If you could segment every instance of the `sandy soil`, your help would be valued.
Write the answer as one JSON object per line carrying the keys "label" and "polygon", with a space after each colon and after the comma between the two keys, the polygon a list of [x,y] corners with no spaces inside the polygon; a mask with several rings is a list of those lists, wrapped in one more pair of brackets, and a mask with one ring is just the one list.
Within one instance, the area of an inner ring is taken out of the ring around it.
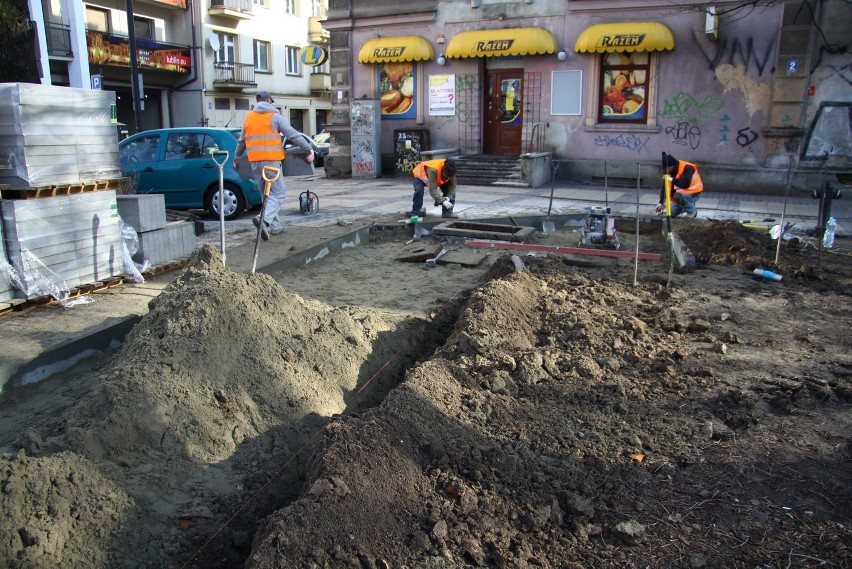
{"label": "sandy soil", "polygon": [[[525,269],[518,272],[507,251],[477,252],[452,244],[448,263],[431,269],[396,259],[441,245],[389,233],[366,247],[335,253],[322,262],[274,276],[237,274],[222,268],[214,246],[200,248],[183,274],[164,290],[121,348],[46,381],[4,394],[0,406],[0,557],[7,567],[253,567],[455,568],[460,567],[852,567],[850,497],[852,258],[836,251],[817,253],[811,244],[784,243],[780,265],[773,264],[775,245],[766,234],[731,223],[683,222],[676,228],[701,264],[668,277],[669,259],[641,262],[634,277],[634,262],[577,256],[521,256]],[[755,266],[779,270],[786,277],[780,283],[751,276]],[[664,241],[642,237],[641,250],[667,251]],[[551,235],[548,244],[575,245],[576,235]],[[623,234],[624,251],[636,243]]]}

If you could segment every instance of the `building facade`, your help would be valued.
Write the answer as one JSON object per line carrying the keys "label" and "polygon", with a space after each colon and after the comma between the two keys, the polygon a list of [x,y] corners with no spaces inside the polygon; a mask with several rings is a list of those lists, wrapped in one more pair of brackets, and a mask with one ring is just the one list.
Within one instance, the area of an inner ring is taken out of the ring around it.
{"label": "building facade", "polygon": [[[125,134],[167,126],[241,126],[245,114],[253,107],[257,90],[268,90],[296,127],[311,134],[321,130],[330,107],[328,64],[324,61],[328,36],[321,27],[326,8],[323,0],[91,0],[30,0],[29,9],[37,31],[37,57],[42,83],[116,91],[117,119]],[[140,99],[134,102],[132,83],[134,62]],[[131,61],[131,25],[136,48],[135,62]]]}
{"label": "building facade", "polygon": [[380,153],[393,164],[396,132],[407,129],[427,129],[432,149],[456,149],[459,154],[517,155],[547,151],[563,165],[556,177],[592,182],[603,177],[604,161],[610,177],[635,181],[638,169],[658,174],[661,152],[713,168],[726,184],[751,185],[776,182],[790,162],[796,168],[815,161],[849,169],[850,144],[848,128],[816,124],[844,114],[852,98],[846,33],[851,22],[848,7],[842,0],[767,2],[756,10],[736,1],[719,1],[709,8],[705,1],[633,0],[479,0],[422,2],[413,7],[378,1],[331,0],[327,27],[330,31],[334,120],[329,128],[335,141],[325,167],[328,173],[344,173],[351,168],[351,110],[353,102],[372,99],[381,105]]}

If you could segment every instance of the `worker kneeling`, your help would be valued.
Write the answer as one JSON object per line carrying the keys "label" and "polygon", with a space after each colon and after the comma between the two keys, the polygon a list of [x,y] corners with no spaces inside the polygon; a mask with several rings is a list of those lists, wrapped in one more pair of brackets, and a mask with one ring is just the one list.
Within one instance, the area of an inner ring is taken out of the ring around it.
{"label": "worker kneeling", "polygon": [[[697,212],[696,204],[704,187],[696,165],[692,163],[677,159],[669,154],[665,158],[666,172],[670,187],[671,211],[672,218],[682,215],[686,217],[697,217]],[[665,197],[663,189],[660,196],[660,201],[656,209],[657,214],[663,213]]]}
{"label": "worker kneeling", "polygon": [[436,159],[422,162],[413,168],[412,173],[414,177],[413,186],[414,190],[412,211],[407,214],[411,216],[418,216],[423,206],[425,189],[428,184],[429,192],[434,201],[434,206],[442,206],[442,218],[459,218],[453,211],[455,200],[457,167],[453,162],[447,159]]}

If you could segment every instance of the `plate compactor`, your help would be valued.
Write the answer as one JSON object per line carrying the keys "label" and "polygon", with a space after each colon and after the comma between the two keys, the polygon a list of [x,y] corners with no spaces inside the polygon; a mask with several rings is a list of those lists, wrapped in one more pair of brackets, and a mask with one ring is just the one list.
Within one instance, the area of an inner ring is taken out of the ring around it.
{"label": "plate compactor", "polygon": [[319,208],[319,202],[318,197],[314,192],[306,191],[299,194],[299,209],[302,214],[311,214],[317,212]]}
{"label": "plate compactor", "polygon": [[580,246],[585,247],[603,247],[613,249],[620,249],[620,242],[615,227],[615,219],[610,216],[610,207],[592,206],[585,208],[590,212],[582,229],[581,235]]}

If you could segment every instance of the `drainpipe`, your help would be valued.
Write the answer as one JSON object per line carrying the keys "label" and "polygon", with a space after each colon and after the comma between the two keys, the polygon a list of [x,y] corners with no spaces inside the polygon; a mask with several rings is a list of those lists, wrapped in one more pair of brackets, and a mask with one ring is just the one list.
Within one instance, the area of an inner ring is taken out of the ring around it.
{"label": "drainpipe", "polygon": [[[187,4],[191,15],[191,24],[192,44],[191,48],[192,60],[191,77],[184,82],[168,89],[167,94],[169,122],[169,127],[174,127],[173,117],[174,111],[173,112],[172,96],[175,91],[181,90],[188,85],[194,83],[197,79],[197,69],[199,64],[198,59],[198,46],[195,33],[196,29],[196,17],[193,0],[187,0]],[[199,91],[201,89],[194,89]]]}

